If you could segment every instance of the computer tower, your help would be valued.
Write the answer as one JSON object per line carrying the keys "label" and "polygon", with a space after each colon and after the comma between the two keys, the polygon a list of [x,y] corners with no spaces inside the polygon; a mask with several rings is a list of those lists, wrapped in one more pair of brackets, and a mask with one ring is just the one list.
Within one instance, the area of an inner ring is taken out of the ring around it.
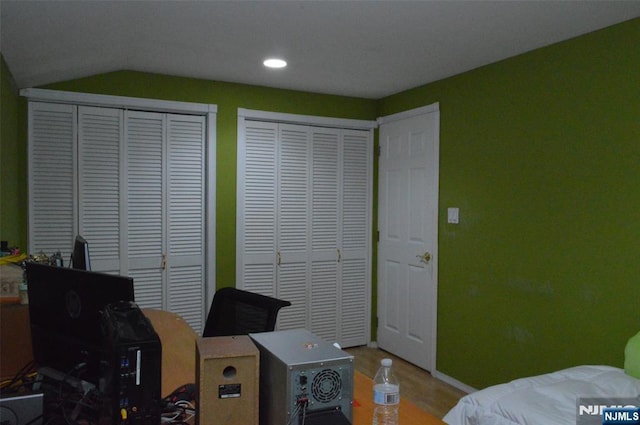
{"label": "computer tower", "polygon": [[297,425],[302,423],[303,414],[309,417],[315,414],[322,415],[328,412],[335,416],[336,414],[352,423],[354,357],[308,331],[303,329],[249,334],[260,351],[260,425]]}
{"label": "computer tower", "polygon": [[102,322],[105,335],[105,368],[103,376],[105,382],[106,394],[109,399],[111,415],[113,425],[127,424],[146,425],[159,425],[162,405],[161,388],[162,362],[162,349],[160,340],[151,323],[134,302],[119,302],[108,305],[103,313]]}
{"label": "computer tower", "polygon": [[259,351],[249,337],[245,335],[200,338],[196,339],[196,374],[197,402],[196,425],[258,425],[259,393]]}

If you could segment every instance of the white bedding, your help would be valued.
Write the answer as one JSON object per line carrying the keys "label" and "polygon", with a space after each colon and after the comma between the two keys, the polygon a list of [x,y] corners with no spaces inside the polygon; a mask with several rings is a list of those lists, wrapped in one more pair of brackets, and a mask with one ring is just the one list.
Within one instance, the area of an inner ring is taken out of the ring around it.
{"label": "white bedding", "polygon": [[625,374],[624,370],[608,366],[579,366],[548,374],[519,379],[503,384],[493,386],[467,395],[443,418],[444,423],[453,425],[576,425],[576,402],[578,397],[637,397],[640,393],[640,380]]}

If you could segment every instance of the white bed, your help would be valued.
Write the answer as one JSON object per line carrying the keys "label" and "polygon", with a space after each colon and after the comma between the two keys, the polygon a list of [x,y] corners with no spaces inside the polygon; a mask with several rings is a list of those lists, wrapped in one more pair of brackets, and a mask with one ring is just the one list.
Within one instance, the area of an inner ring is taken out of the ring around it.
{"label": "white bed", "polygon": [[552,373],[519,379],[503,384],[493,386],[467,395],[443,418],[444,422],[450,425],[576,425],[577,397],[625,397],[634,398],[640,396],[640,380],[626,374],[624,370],[608,366],[578,366]]}

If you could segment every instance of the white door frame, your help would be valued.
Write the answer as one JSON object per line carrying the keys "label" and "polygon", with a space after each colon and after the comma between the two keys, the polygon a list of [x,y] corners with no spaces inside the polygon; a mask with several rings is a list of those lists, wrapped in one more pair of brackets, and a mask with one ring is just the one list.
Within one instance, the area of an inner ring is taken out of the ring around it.
{"label": "white door frame", "polygon": [[[428,199],[435,209],[435,213],[433,216],[433,224],[435,241],[432,254],[433,286],[433,292],[429,308],[431,315],[431,337],[428,370],[432,373],[436,373],[437,353],[437,322],[438,268],[439,249],[438,245],[439,187],[439,170],[440,120],[439,103],[437,102],[432,104],[398,113],[377,118],[378,126],[395,121],[402,120],[429,113],[436,113],[435,127],[434,131],[436,136],[434,144],[434,180],[435,189],[432,199]],[[379,278],[377,283],[380,284]]]}

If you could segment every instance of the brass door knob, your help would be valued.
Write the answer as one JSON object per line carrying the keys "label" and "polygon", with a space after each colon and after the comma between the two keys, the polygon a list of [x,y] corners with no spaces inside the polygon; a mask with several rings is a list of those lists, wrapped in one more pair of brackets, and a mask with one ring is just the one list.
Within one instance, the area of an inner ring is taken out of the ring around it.
{"label": "brass door knob", "polygon": [[425,254],[420,255],[416,255],[417,259],[418,258],[425,263],[428,263],[431,259],[431,254],[428,252],[423,253]]}

